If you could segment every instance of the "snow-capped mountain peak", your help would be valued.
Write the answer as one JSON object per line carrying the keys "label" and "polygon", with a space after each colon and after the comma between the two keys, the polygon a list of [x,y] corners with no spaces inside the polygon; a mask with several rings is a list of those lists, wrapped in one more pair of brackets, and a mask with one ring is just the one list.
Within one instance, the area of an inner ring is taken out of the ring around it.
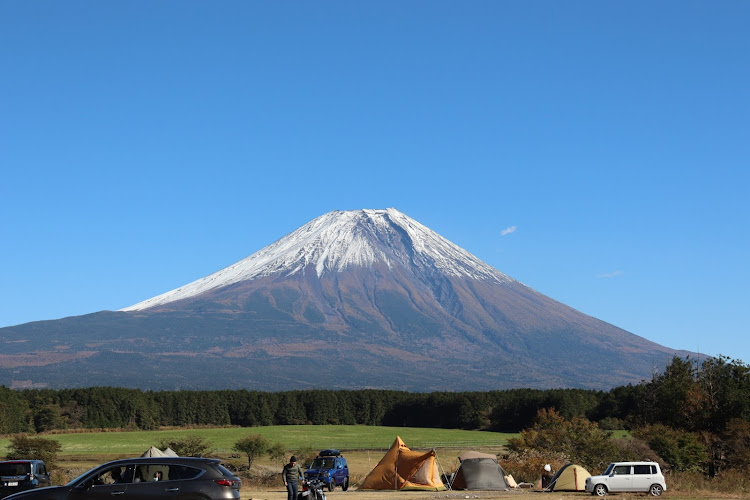
{"label": "snow-capped mountain peak", "polygon": [[370,209],[329,212],[309,222],[291,233],[244,259],[215,273],[186,285],[121,310],[126,311],[141,310],[196,296],[211,290],[240,282],[273,275],[283,276],[313,272],[320,278],[329,273],[339,273],[352,266],[370,267],[378,263],[390,267],[417,268],[429,272],[435,270],[450,276],[460,276],[503,283],[513,280],[438,234],[394,208],[374,210]]}
{"label": "snow-capped mountain peak", "polygon": [[[79,384],[122,385],[152,389],[247,388],[258,390],[394,388],[424,392],[493,390],[515,388],[579,387],[604,389],[640,381],[652,374],[655,360],[690,354],[664,347],[566,306],[508,277],[397,210],[330,211],[243,260],[202,279],[117,312],[109,311],[0,329],[13,369],[0,370],[0,383],[42,380],[54,387]],[[43,332],[53,345],[71,346],[64,352],[43,352],[50,365],[31,362],[39,355],[21,341]],[[345,377],[321,377],[321,366],[335,366]]]}

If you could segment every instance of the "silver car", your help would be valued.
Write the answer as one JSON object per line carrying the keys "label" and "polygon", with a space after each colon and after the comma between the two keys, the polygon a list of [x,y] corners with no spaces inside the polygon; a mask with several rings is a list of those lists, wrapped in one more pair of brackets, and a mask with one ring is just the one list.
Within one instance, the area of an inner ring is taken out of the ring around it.
{"label": "silver car", "polygon": [[603,496],[610,492],[647,492],[654,496],[660,496],[667,487],[658,463],[654,462],[616,462],[610,464],[602,475],[587,477],[585,490],[593,495]]}
{"label": "silver car", "polygon": [[7,500],[111,500],[114,496],[121,500],[239,500],[241,480],[222,465],[219,459],[175,457],[144,457],[118,460],[101,465],[83,474],[66,485],[41,488],[18,493],[6,497]]}

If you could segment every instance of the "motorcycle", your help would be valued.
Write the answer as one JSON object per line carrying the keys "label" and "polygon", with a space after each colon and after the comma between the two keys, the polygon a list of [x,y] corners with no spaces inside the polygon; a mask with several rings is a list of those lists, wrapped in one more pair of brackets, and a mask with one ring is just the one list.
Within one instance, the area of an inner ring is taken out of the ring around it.
{"label": "motorcycle", "polygon": [[324,483],[317,479],[311,479],[303,482],[302,489],[298,495],[298,500],[326,500],[326,496],[324,492],[323,493]]}

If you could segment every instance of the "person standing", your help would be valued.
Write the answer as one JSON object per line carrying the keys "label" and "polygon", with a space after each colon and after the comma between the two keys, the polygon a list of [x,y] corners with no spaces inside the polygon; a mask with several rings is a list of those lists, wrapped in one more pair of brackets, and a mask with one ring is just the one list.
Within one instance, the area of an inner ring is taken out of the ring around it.
{"label": "person standing", "polygon": [[546,490],[549,487],[553,477],[554,477],[554,473],[551,468],[550,464],[546,464],[543,470],[541,480],[541,488]]}
{"label": "person standing", "polygon": [[282,476],[288,495],[287,500],[297,500],[299,480],[303,475],[303,470],[296,462],[296,457],[292,455],[288,464],[285,465],[282,472]]}

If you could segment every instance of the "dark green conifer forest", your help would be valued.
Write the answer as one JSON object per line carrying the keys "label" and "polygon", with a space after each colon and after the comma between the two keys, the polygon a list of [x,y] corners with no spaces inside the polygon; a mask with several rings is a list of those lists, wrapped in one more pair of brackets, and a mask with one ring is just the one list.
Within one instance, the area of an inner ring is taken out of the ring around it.
{"label": "dark green conifer forest", "polygon": [[164,426],[210,425],[243,427],[298,424],[344,424],[475,429],[510,432],[517,432],[532,425],[539,409],[554,409],[564,418],[582,417],[599,423],[602,428],[630,428],[659,424],[683,431],[723,433],[734,419],[750,421],[750,366],[723,356],[700,361],[674,358],[663,373],[639,384],[617,387],[609,391],[574,389],[518,389],[483,392],[449,392],[415,393],[370,389],[341,391],[313,390],[278,392],[262,392],[250,390],[186,391],[155,392],[112,387],[52,390],[14,390],[0,386],[0,433],[41,432],[62,429],[124,428],[149,430]]}

